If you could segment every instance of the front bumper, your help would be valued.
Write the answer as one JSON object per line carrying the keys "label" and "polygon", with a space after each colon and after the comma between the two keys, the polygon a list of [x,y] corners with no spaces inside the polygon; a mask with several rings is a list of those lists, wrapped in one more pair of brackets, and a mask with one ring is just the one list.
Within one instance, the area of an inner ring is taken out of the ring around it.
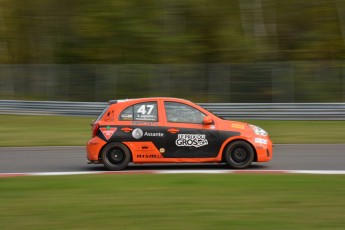
{"label": "front bumper", "polygon": [[272,142],[269,138],[265,137],[266,138],[256,136],[253,140],[254,146],[256,150],[257,156],[257,162],[266,162],[271,160],[273,155],[273,146]]}

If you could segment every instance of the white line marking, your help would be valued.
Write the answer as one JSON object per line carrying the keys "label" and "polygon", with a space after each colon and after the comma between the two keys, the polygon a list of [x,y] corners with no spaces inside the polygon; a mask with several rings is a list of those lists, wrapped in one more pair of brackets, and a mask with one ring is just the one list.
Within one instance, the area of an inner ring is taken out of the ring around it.
{"label": "white line marking", "polygon": [[42,172],[20,173],[0,173],[0,178],[8,177],[29,176],[53,176],[72,175],[76,175],[99,174],[312,174],[335,175],[345,175],[345,170],[130,170],[128,171],[95,171],[87,172],[83,171],[69,172]]}
{"label": "white line marking", "polygon": [[160,170],[155,172],[155,173],[160,174],[217,174],[232,173],[232,171],[230,170]]}
{"label": "white line marking", "polygon": [[53,176],[70,175],[77,175],[94,174],[98,174],[103,172],[88,172],[80,171],[78,172],[40,172],[30,173],[27,175],[38,176]]}
{"label": "white line marking", "polygon": [[287,173],[304,174],[323,174],[336,175],[340,175],[345,174],[345,171],[343,170],[291,170],[287,171]]}

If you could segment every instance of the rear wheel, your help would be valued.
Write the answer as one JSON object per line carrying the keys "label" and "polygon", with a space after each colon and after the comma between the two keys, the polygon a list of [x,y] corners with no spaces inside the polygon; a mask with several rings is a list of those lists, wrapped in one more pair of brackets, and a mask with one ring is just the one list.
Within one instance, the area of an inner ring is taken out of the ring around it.
{"label": "rear wheel", "polygon": [[226,161],[229,166],[236,169],[242,169],[246,168],[250,166],[254,159],[254,155],[255,155],[254,151],[250,144],[244,141],[235,141],[229,145],[226,149],[224,155]]}
{"label": "rear wheel", "polygon": [[108,170],[115,171],[121,170],[127,167],[129,163],[131,158],[131,154],[130,151],[124,144],[120,143],[110,143],[102,150],[102,154],[101,155],[103,162],[104,165]]}

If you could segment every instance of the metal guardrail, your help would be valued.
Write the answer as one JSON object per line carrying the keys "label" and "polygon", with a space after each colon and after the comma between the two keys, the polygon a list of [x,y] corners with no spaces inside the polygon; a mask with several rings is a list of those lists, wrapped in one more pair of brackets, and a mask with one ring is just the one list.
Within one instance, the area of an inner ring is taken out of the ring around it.
{"label": "metal guardrail", "polygon": [[345,120],[345,103],[220,103],[206,104],[202,103],[198,105],[200,105],[208,110],[221,117],[227,119],[249,119],[272,120]]}
{"label": "metal guardrail", "polygon": [[[345,120],[345,103],[200,103],[199,105],[213,113],[225,119],[237,119],[244,120],[249,119],[272,120]],[[107,102],[75,102],[53,101],[30,101],[8,100],[0,100],[0,114],[42,115],[56,115],[79,116],[98,116],[107,104]]]}
{"label": "metal guardrail", "polygon": [[37,115],[52,115],[89,116],[97,116],[105,107],[109,103],[105,102],[77,102],[55,101],[33,101],[11,100],[0,100],[0,114]]}

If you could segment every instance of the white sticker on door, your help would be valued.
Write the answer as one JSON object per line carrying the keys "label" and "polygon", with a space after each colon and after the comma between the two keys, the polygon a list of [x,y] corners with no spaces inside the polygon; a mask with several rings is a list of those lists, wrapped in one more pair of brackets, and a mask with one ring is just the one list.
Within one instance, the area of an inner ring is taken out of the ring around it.
{"label": "white sticker on door", "polygon": [[197,148],[200,147],[207,145],[208,145],[208,142],[206,138],[206,135],[202,134],[178,134],[178,138],[175,142],[177,146],[192,146]]}

